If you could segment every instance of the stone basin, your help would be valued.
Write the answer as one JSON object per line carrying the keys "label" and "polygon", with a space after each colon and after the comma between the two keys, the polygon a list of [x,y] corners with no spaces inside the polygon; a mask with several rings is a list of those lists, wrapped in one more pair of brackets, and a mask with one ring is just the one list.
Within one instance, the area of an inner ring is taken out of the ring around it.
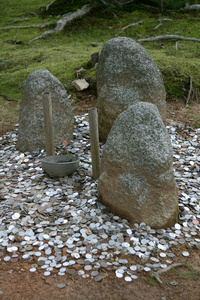
{"label": "stone basin", "polygon": [[43,169],[49,176],[54,177],[62,177],[70,175],[76,171],[79,165],[79,160],[78,156],[70,155],[59,155],[55,156],[48,156],[42,159],[42,167]]}

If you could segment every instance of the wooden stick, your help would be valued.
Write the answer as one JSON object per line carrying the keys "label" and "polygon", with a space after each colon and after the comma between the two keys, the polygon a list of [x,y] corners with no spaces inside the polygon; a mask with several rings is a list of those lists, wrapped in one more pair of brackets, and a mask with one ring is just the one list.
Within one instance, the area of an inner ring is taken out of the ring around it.
{"label": "wooden stick", "polygon": [[44,124],[45,138],[46,152],[47,156],[51,156],[55,155],[54,135],[53,129],[52,112],[52,108],[51,95],[49,92],[45,92],[44,94],[43,92],[43,106],[44,120]]}
{"label": "wooden stick", "polygon": [[189,73],[185,73],[190,77],[190,88],[188,94],[188,96],[186,102],[186,107],[187,107],[190,100],[191,95],[193,88],[192,81],[192,77]]}
{"label": "wooden stick", "polygon": [[92,173],[93,177],[95,180],[99,177],[100,173],[100,161],[99,142],[98,121],[98,117],[97,110],[96,108],[92,108],[90,109],[89,110],[89,116],[90,134],[91,151],[92,159]]}

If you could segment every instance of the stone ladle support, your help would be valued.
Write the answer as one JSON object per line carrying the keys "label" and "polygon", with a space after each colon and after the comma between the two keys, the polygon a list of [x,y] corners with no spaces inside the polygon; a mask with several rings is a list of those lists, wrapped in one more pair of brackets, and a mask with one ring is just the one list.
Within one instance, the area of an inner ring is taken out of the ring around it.
{"label": "stone ladle support", "polygon": [[46,150],[46,154],[47,156],[51,156],[55,155],[54,133],[53,127],[52,114],[52,106],[51,95],[49,92],[45,92],[44,94],[43,92],[43,104],[44,122],[45,140]]}
{"label": "stone ladle support", "polygon": [[97,110],[96,108],[93,108],[89,109],[89,117],[90,135],[91,150],[92,162],[92,175],[95,180],[98,179],[98,178],[100,174],[100,159],[99,144],[99,140],[98,121],[98,115]]}

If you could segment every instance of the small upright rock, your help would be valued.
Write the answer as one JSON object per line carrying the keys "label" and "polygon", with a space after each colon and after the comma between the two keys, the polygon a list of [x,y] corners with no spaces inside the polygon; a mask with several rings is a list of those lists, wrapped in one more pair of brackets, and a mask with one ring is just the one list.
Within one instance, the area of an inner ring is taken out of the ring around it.
{"label": "small upright rock", "polygon": [[173,226],[178,221],[178,192],[174,177],[173,162],[173,151],[170,139],[161,118],[157,107],[150,103],[140,102],[131,106],[117,117],[109,134],[105,145],[103,151],[101,170],[101,174],[98,181],[98,195],[103,204],[108,205],[113,213],[127,219],[132,223],[139,223],[144,222],[148,225],[154,228],[165,228]]}
{"label": "small upright rock", "polygon": [[121,112],[125,110],[130,106],[140,101],[156,104],[164,122],[166,118],[166,95],[162,76],[156,64],[147,53],[143,47],[132,39],[124,37],[119,37],[109,40],[104,46],[100,55],[97,67],[96,75],[97,83],[98,101],[99,131],[100,139],[106,141],[109,132],[114,121]]}
{"label": "small upright rock", "polygon": [[60,81],[47,70],[36,70],[28,76],[22,87],[22,100],[20,110],[19,131],[18,135],[17,148],[21,151],[33,151],[37,148],[45,148],[45,142],[44,125],[42,97],[44,92],[50,92],[52,101],[52,113],[54,132],[55,145],[59,144],[64,140],[71,140],[73,136],[74,116],[72,107],[68,99],[67,93],[64,87]]}

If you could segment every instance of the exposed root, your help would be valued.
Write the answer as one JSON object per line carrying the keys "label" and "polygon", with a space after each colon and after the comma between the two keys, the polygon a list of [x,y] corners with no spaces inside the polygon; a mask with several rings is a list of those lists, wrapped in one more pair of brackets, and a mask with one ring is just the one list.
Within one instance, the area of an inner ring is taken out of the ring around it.
{"label": "exposed root", "polygon": [[151,277],[156,279],[160,284],[162,284],[162,280],[160,279],[160,275],[163,273],[167,272],[173,268],[181,266],[185,266],[184,265],[183,263],[175,263],[171,265],[164,269],[161,269],[156,272],[151,273],[150,275]]}
{"label": "exposed root", "polygon": [[166,18],[162,19],[158,19],[159,24],[153,29],[156,29],[163,25],[162,21],[172,21],[172,19],[169,19]]}
{"label": "exposed root", "polygon": [[31,25],[15,26],[9,26],[1,28],[0,29],[1,30],[16,29],[31,28],[38,28],[36,27],[40,28],[44,28],[53,24],[54,23],[40,23],[42,24]]}
{"label": "exposed root", "polygon": [[180,40],[189,41],[200,42],[200,39],[188,37],[186,37],[175,35],[163,35],[161,36],[151,37],[149,38],[139,39],[135,41],[140,42],[148,42],[162,40],[166,40],[173,39]]}
{"label": "exposed root", "polygon": [[53,1],[49,3],[46,7],[46,11],[48,11],[50,6],[56,1]]}
{"label": "exposed root", "polygon": [[122,28],[120,32],[115,35],[116,36],[123,32],[124,30],[130,27],[138,25],[144,22],[142,21],[138,21],[140,22],[133,23],[126,26]]}
{"label": "exposed root", "polygon": [[18,22],[22,22],[28,20],[30,18],[25,18],[21,19],[15,20],[9,23],[9,24],[13,24]]}
{"label": "exposed root", "polygon": [[31,42],[38,39],[45,37],[48,35],[49,35],[62,31],[66,24],[88,13],[91,9],[91,7],[87,5],[84,5],[82,8],[72,13],[70,13],[66,15],[61,19],[57,21],[56,26],[53,30],[46,31],[44,32],[39,36],[29,41],[30,42]]}
{"label": "exposed root", "polygon": [[191,10],[199,10],[200,8],[200,4],[190,5],[186,4],[186,6],[182,9]]}

